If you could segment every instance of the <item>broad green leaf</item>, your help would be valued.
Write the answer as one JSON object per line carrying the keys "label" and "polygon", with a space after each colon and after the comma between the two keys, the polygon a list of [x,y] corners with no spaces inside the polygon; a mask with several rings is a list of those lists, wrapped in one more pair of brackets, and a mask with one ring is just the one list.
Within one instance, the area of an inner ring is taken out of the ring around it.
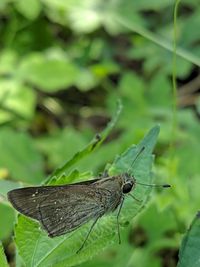
{"label": "broad green leaf", "polygon": [[[80,247],[91,225],[91,222],[81,227],[72,233],[51,239],[47,235],[45,232],[40,230],[38,223],[23,216],[19,216],[17,225],[15,231],[15,236],[16,242],[20,256],[22,257],[27,266],[32,266],[36,267],[49,266],[59,267],[74,266],[87,260],[110,245],[117,242],[117,233],[116,214],[112,213],[101,218],[96,225],[84,247],[78,254],[76,252]],[[121,155],[117,157],[110,169],[108,170],[110,174],[115,174],[115,175],[129,171],[136,177],[137,181],[148,183],[152,182],[151,170],[153,158],[151,154],[155,145],[159,131],[159,127],[157,126],[150,130],[150,131],[137,146],[132,146]],[[137,185],[133,192],[134,196],[143,202],[139,203],[127,196],[120,216],[120,225],[121,231],[139,212],[143,208],[149,196],[151,189],[147,187],[139,185]],[[146,147],[140,155],[133,166],[132,165],[133,161],[142,147]],[[27,240],[30,240],[28,248],[27,246]]]}
{"label": "broad green leaf", "polygon": [[3,267],[9,267],[6,257],[4,251],[2,243],[0,241],[0,266]]}
{"label": "broad green leaf", "polygon": [[199,267],[200,265],[200,255],[199,251],[200,247],[200,212],[198,212],[191,225],[189,229],[185,235],[183,239],[179,253],[179,261],[177,267]]}
{"label": "broad green leaf", "polygon": [[21,132],[17,132],[7,128],[2,128],[0,132],[0,168],[4,168],[7,169],[12,178],[18,180],[33,184],[37,184],[42,181],[43,177],[43,161],[41,156],[34,145],[33,141],[29,135]]}
{"label": "broad green leaf", "polygon": [[[3,203],[0,203],[0,212],[1,216],[0,225],[0,240],[3,240],[9,237],[10,236],[13,229],[15,218],[15,216],[13,208],[7,204]],[[1,263],[0,266],[2,266]],[[1,195],[0,197],[1,199]]]}
{"label": "broad green leaf", "polygon": [[122,233],[122,244],[119,245],[117,242],[108,249],[104,251],[92,259],[77,266],[82,267],[114,267],[112,266],[119,267],[126,266],[126,267],[130,267],[131,266],[127,266],[127,261],[128,263],[132,257],[133,251],[135,251],[135,248],[129,243],[125,241],[129,239],[130,229],[132,227],[126,227]]}

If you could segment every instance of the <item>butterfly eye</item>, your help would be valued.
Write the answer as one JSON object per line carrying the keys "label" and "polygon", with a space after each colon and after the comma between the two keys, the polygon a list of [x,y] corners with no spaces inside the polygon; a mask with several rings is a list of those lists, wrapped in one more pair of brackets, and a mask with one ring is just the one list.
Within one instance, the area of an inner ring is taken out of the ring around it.
{"label": "butterfly eye", "polygon": [[133,184],[131,183],[127,183],[123,185],[122,190],[124,194],[125,192],[125,194],[130,192],[132,190]]}

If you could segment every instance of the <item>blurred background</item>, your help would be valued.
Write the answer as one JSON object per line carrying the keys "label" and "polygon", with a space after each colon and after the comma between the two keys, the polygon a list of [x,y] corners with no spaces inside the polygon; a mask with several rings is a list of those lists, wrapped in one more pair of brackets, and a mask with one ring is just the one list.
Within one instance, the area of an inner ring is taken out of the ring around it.
{"label": "blurred background", "polygon": [[[173,94],[172,85],[173,55],[173,20],[174,1],[165,0],[144,0],[138,1],[124,0],[72,0],[65,1],[57,0],[1,0],[0,5],[0,220],[0,239],[3,243],[10,266],[15,266],[15,245],[12,237],[16,213],[6,200],[6,193],[11,189],[23,186],[40,184],[55,169],[81,149],[99,132],[105,127],[116,109],[117,98],[122,100],[123,111],[114,130],[107,140],[96,152],[80,161],[76,167],[80,171],[91,171],[96,175],[103,170],[106,164],[113,161],[116,155],[122,152],[133,143],[137,143],[151,127],[158,123],[162,127],[155,151],[156,157],[154,173],[156,183],[169,183],[173,186],[171,190],[154,191],[147,207],[123,233],[122,244],[111,247],[88,262],[78,265],[82,267],[123,267],[175,267],[178,259],[178,251],[182,237],[200,206],[199,193],[200,166],[199,161],[200,139],[200,77],[199,73],[200,57],[200,38],[199,34],[200,20],[200,2],[195,0],[183,0],[179,7],[176,38],[179,55],[176,60],[177,94]],[[177,110],[172,108],[177,103]]]}

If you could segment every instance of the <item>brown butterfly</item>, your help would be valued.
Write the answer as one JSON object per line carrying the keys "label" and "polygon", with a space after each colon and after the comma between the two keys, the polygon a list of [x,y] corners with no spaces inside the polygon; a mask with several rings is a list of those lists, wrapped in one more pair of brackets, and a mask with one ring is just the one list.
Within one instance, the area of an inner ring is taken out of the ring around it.
{"label": "brown butterfly", "polygon": [[[120,213],[124,200],[126,194],[130,194],[137,184],[148,186],[161,186],[159,185],[149,185],[137,182],[135,178],[127,172],[116,176],[107,176],[100,179],[96,179],[72,184],[34,187],[29,187],[11,190],[8,194],[8,199],[16,210],[25,215],[39,221],[50,237],[56,237],[73,231],[89,221],[93,219],[94,221],[79,251],[81,250],[89,236],[89,235],[99,218],[108,213],[114,211],[118,208],[117,217],[117,221],[119,241],[120,243],[120,234],[118,221]],[[131,166],[142,152],[145,148],[142,148],[135,158]],[[170,185],[160,185],[163,187],[170,187]],[[134,196],[130,195],[135,199],[138,200]]]}

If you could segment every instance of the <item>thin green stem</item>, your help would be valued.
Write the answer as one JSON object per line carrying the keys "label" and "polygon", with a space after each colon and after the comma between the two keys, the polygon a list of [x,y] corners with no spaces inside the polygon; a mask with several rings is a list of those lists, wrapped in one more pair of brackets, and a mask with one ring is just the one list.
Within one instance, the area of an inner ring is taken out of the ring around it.
{"label": "thin green stem", "polygon": [[173,112],[172,131],[171,148],[173,147],[173,144],[176,139],[177,118],[177,85],[176,81],[177,71],[177,45],[176,41],[177,37],[177,19],[178,7],[180,0],[176,0],[174,10],[173,20],[174,28],[173,26],[174,31],[173,38],[173,51],[172,70],[172,86],[173,104],[172,102]]}

